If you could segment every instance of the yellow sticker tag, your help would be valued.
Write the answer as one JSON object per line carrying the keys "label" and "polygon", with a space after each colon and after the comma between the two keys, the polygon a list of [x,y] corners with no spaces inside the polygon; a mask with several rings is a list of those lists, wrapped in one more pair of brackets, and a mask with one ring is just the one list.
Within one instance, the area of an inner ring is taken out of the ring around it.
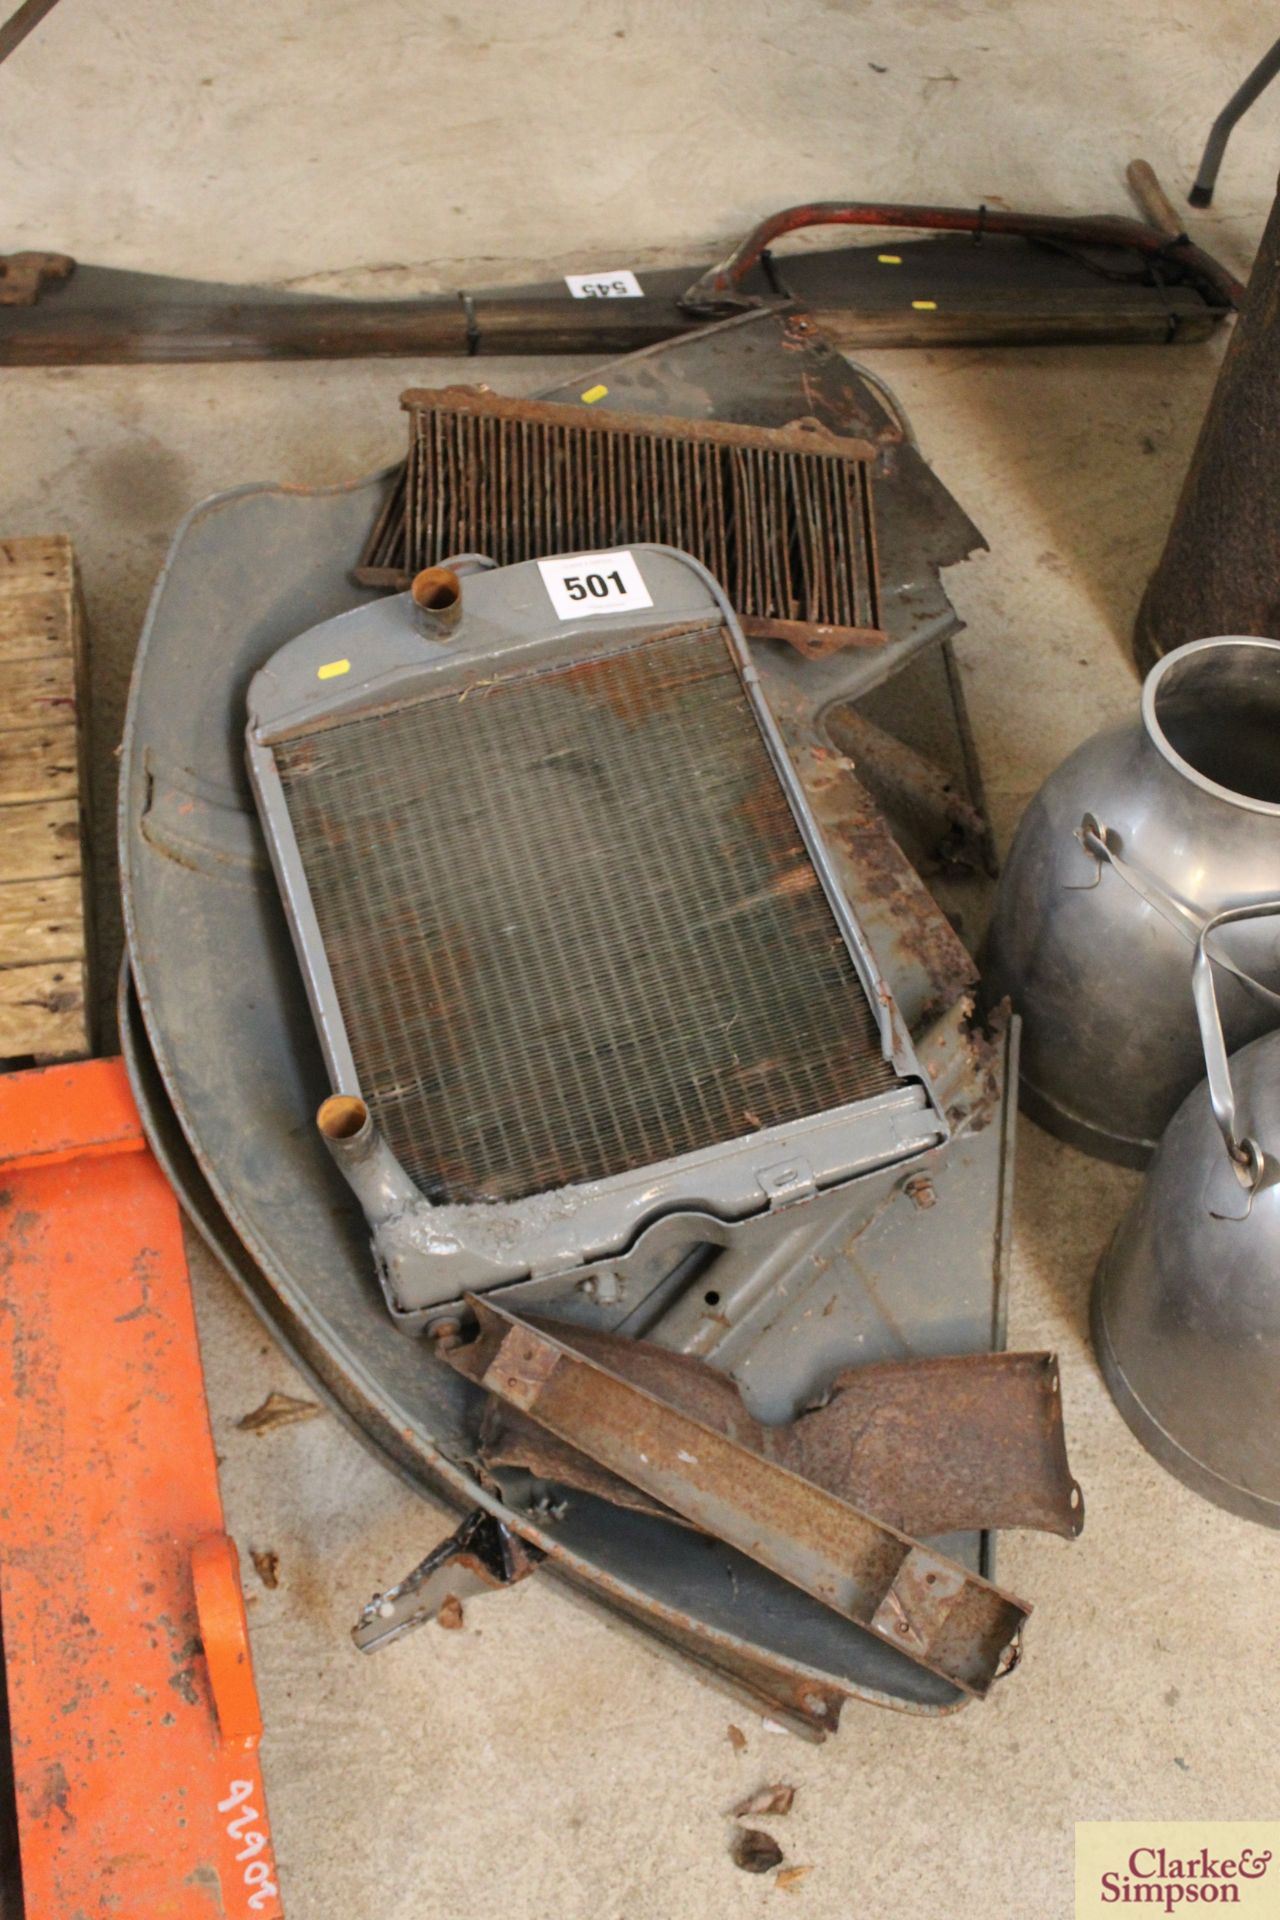
{"label": "yellow sticker tag", "polygon": [[902,257],[896,254],[888,253],[880,253],[877,257],[880,264],[887,264],[898,265],[902,264]]}
{"label": "yellow sticker tag", "polygon": [[592,387],[582,393],[580,397],[585,404],[592,404],[607,396],[608,390],[607,386],[601,384]]}
{"label": "yellow sticker tag", "polygon": [[930,300],[920,300],[918,299],[911,302],[913,309],[923,311],[932,311],[937,310],[937,302]]}
{"label": "yellow sticker tag", "polygon": [[340,659],[320,666],[317,670],[317,678],[321,680],[327,680],[343,676],[350,671],[351,664],[348,659]]}

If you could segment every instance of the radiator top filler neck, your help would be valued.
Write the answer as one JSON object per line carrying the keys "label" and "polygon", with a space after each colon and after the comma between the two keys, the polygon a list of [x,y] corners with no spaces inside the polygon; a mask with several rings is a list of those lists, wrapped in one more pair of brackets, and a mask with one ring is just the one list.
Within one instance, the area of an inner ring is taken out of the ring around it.
{"label": "radiator top filler neck", "polygon": [[332,1090],[317,1130],[365,1210],[388,1306],[403,1326],[418,1330],[464,1294],[522,1279],[615,1270],[652,1221],[678,1212],[717,1233],[931,1150],[949,1130],[826,850],[727,596],[699,561],[669,547],[554,556],[435,581],[315,626],[281,648],[251,680],[246,738],[250,774]]}

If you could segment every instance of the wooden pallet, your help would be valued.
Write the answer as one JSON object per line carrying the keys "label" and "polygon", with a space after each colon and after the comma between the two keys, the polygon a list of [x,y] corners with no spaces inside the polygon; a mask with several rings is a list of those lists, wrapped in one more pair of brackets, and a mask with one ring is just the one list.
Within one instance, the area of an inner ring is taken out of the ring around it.
{"label": "wooden pallet", "polygon": [[86,742],[87,672],[85,626],[71,541],[64,534],[0,540],[0,869],[0,1060],[77,1058],[92,1052],[91,1009],[87,984],[89,949]]}

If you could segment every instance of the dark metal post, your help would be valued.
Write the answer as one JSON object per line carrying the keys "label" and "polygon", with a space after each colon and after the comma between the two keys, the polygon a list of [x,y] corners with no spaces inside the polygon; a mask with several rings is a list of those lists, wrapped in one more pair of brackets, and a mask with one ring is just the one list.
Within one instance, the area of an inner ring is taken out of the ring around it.
{"label": "dark metal post", "polygon": [[1280,637],[1280,200],[1277,196],[1262,239],[1244,303],[1206,415],[1160,561],[1148,585],[1135,625],[1134,650],[1144,670],[1170,649],[1194,639],[1229,633]]}
{"label": "dark metal post", "polygon": [[1188,196],[1191,205],[1200,208],[1210,206],[1218,172],[1231,133],[1239,120],[1280,71],[1280,39],[1268,51],[1233,95],[1214,122],[1207,140],[1196,179]]}

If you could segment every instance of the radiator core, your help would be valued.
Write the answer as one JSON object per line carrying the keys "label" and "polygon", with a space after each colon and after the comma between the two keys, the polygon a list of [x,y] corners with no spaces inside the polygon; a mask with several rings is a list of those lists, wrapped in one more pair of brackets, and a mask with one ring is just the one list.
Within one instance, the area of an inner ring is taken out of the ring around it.
{"label": "radiator core", "polygon": [[325,719],[273,742],[273,753],[364,1097],[406,1171],[433,1201],[509,1200],[642,1167],[885,1092],[900,1081],[882,1053],[879,1029],[718,624],[664,630],[569,664],[496,671],[493,681]]}

